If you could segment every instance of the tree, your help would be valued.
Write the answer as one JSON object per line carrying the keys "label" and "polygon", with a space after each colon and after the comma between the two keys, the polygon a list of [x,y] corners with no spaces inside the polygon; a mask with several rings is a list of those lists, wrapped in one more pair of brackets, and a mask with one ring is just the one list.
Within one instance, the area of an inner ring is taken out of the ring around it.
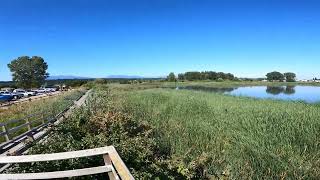
{"label": "tree", "polygon": [[284,76],[287,82],[295,82],[296,74],[291,72],[286,72],[288,73],[284,73]]}
{"label": "tree", "polygon": [[202,79],[201,78],[201,73],[196,71],[194,72],[186,72],[185,75],[185,79],[189,81],[198,80]]}
{"label": "tree", "polygon": [[49,75],[47,72],[48,65],[47,64],[42,57],[36,56],[31,57],[27,56],[23,56],[16,59],[14,59],[9,65],[8,63],[8,67],[12,73],[13,79],[13,80],[16,84],[18,87],[27,88],[25,89],[35,88],[41,86],[45,81],[45,80]]}
{"label": "tree", "polygon": [[167,77],[167,80],[170,82],[174,82],[176,79],[175,75],[172,71]]}
{"label": "tree", "polygon": [[181,74],[178,74],[178,79],[181,81],[183,81],[185,78],[183,73],[179,73]]}
{"label": "tree", "polygon": [[266,75],[267,76],[267,80],[272,81],[283,81],[284,79],[284,75],[282,73],[275,71],[273,72],[271,72]]}

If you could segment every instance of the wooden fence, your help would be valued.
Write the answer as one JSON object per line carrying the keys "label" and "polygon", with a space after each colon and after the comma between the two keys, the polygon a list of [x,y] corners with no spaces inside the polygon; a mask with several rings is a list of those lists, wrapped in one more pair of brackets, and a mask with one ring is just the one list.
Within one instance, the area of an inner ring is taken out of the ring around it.
{"label": "wooden fence", "polygon": [[17,163],[30,163],[35,162],[54,161],[61,160],[95,156],[101,155],[104,160],[104,166],[92,167],[80,169],[60,171],[51,172],[33,173],[11,174],[0,174],[0,179],[48,179],[59,178],[76,177],[96,174],[107,173],[110,180],[118,180],[122,179],[126,180],[130,180],[134,179],[130,172],[122,160],[113,146],[109,146],[105,147],[92,149],[69,152],[58,153],[50,154],[28,155],[16,156],[0,156],[0,164]]}
{"label": "wooden fence", "polygon": [[[2,154],[14,147],[23,142],[31,142],[37,139],[37,135],[38,135],[46,128],[52,125],[55,121],[63,116],[65,112],[69,110],[73,103],[70,105],[58,114],[54,116],[49,116],[42,112],[42,113],[35,114],[29,115],[23,118],[11,120],[3,123],[0,123],[0,127],[2,130],[1,134],[0,132],[0,137],[4,137],[5,138],[5,142],[2,141],[1,145],[0,143],[0,154]],[[12,128],[12,123],[13,125],[18,124],[20,124]]]}

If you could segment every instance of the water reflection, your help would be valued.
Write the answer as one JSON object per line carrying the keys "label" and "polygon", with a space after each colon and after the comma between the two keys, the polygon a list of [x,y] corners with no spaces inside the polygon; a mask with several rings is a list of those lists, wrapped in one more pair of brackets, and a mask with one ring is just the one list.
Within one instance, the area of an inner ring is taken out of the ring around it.
{"label": "water reflection", "polygon": [[278,87],[274,86],[276,87],[272,86],[267,86],[266,91],[269,95],[270,94],[276,95],[280,94],[285,91],[284,87],[279,86],[281,87]]}
{"label": "water reflection", "polygon": [[312,103],[320,102],[320,86],[268,86],[236,87],[223,88],[215,87],[192,86],[186,87],[180,87],[177,89],[195,90],[199,91],[203,91],[217,93],[222,93],[237,96],[242,96],[258,98],[269,99],[267,98],[286,100],[303,101],[307,102]]}
{"label": "water reflection", "polygon": [[288,95],[296,93],[295,92],[295,86],[285,86],[287,87],[279,86],[267,86],[266,91],[269,94],[275,95],[279,95],[279,94],[283,93]]}
{"label": "water reflection", "polygon": [[284,94],[291,95],[291,94],[295,94],[296,90],[295,92],[295,86],[287,86],[284,92]]}

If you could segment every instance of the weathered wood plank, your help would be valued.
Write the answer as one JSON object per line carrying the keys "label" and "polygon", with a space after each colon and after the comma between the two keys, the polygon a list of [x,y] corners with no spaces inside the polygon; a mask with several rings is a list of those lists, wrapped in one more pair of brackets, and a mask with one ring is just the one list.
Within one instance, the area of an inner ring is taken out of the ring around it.
{"label": "weathered wood plank", "polygon": [[[30,121],[27,123],[22,124],[8,130],[8,133],[12,133],[17,131],[22,128],[26,126],[29,126],[33,123],[37,122],[38,121],[45,121],[43,120],[47,121],[47,122],[40,124],[43,125],[47,125],[49,121],[50,121],[52,120],[48,118],[42,119],[43,118],[39,119],[38,119]],[[32,130],[30,126],[30,131],[29,129],[30,132]]]}
{"label": "weathered wood plank", "polygon": [[20,130],[20,129],[25,127],[29,125],[30,123],[31,125],[30,121],[29,123],[25,123],[14,127],[8,130],[8,132],[9,134],[17,131]]}
{"label": "weathered wood plank", "polygon": [[11,140],[10,139],[9,134],[7,130],[6,125],[4,125],[3,127],[2,125],[2,130],[5,134],[4,135],[7,142]]}
{"label": "weathered wood plank", "polygon": [[60,178],[71,177],[75,177],[89,175],[104,173],[108,172],[112,170],[112,166],[109,165],[105,166],[107,165],[103,166],[88,168],[72,170],[62,171],[51,172],[35,173],[14,174],[0,174],[0,179],[46,179]]}
{"label": "weathered wood plank", "polygon": [[18,122],[23,121],[27,118],[30,118],[42,115],[43,114],[45,113],[43,112],[39,113],[37,113],[28,115],[20,119],[13,119],[3,123],[0,123],[0,126],[8,125],[9,124]]}
{"label": "weathered wood plank", "polygon": [[76,151],[48,154],[29,155],[15,156],[0,156],[0,163],[6,164],[7,163],[22,163],[35,162],[52,161],[57,160],[70,159],[84,157],[94,156],[98,155],[109,154],[109,152],[114,152],[114,147],[112,146],[109,146],[105,147],[97,148],[93,149]]}
{"label": "weathered wood plank", "polygon": [[130,172],[123,161],[122,160],[113,146],[111,146],[112,148],[112,152],[109,153],[109,156],[114,166],[118,173],[121,178],[121,179],[130,180],[134,180],[134,179]]}
{"label": "weathered wood plank", "polygon": [[[116,173],[115,169],[113,168],[112,167],[112,171],[108,172],[109,179],[112,180],[119,180],[119,177]],[[109,156],[109,154],[104,154],[103,157],[105,164],[105,165],[109,165],[112,166],[112,162]]]}

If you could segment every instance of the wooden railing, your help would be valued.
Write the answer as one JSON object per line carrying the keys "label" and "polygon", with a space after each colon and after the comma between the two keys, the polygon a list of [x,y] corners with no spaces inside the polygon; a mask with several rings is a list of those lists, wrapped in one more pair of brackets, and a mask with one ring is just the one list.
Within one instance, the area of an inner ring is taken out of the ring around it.
{"label": "wooden railing", "polygon": [[[70,105],[58,114],[54,116],[55,115],[46,115],[44,112],[26,116],[24,118],[11,120],[4,123],[0,123],[0,127],[2,130],[2,132],[0,132],[0,137],[4,137],[5,140],[2,139],[2,141],[0,144],[0,154],[2,154],[10,149],[15,146],[21,143],[26,141],[31,142],[35,140],[37,135],[45,128],[50,126],[51,125],[58,119],[62,117],[66,111],[68,111],[73,104],[72,102]],[[15,124],[19,124],[14,127],[11,127],[15,125]]]}
{"label": "wooden railing", "polygon": [[122,160],[113,146],[109,146],[105,147],[92,149],[69,152],[58,153],[50,154],[28,155],[16,156],[0,156],[0,164],[17,163],[30,163],[35,162],[54,161],[61,160],[95,156],[101,155],[104,160],[104,166],[93,167],[81,169],[60,171],[50,172],[32,173],[10,174],[0,174],[0,179],[48,179],[59,178],[76,177],[88,175],[107,173],[110,180],[118,180],[122,179],[126,180],[130,180],[134,179],[130,172]]}

